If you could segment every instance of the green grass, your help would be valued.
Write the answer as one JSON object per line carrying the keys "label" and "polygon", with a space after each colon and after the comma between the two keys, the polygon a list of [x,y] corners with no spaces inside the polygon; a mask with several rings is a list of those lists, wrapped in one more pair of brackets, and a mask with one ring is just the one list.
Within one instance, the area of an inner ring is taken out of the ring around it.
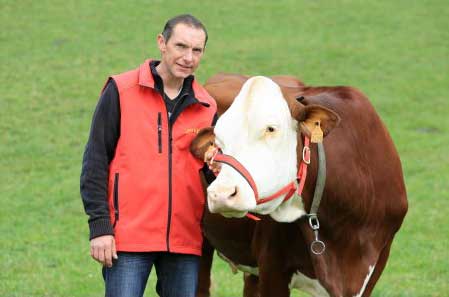
{"label": "green grass", "polygon": [[[159,57],[154,38],[169,17],[179,13],[189,12],[199,17],[208,27],[210,39],[204,60],[197,74],[200,81],[220,71],[249,74],[293,74],[313,85],[354,85],[368,95],[390,130],[402,159],[409,199],[409,213],[393,245],[390,260],[372,296],[447,296],[449,289],[449,220],[446,213],[449,209],[448,170],[449,112],[449,6],[445,0],[413,1],[301,1],[291,0],[269,1],[129,1],[14,1],[2,0],[0,6],[0,17],[2,21],[0,57],[0,191],[0,296],[101,296],[103,291],[99,266],[90,259],[88,248],[88,229],[79,194],[79,177],[82,153],[99,92],[107,76],[134,67],[147,57]],[[217,260],[214,266],[214,296],[241,296],[241,274],[234,276],[223,262]],[[150,288],[145,296],[156,296]]]}

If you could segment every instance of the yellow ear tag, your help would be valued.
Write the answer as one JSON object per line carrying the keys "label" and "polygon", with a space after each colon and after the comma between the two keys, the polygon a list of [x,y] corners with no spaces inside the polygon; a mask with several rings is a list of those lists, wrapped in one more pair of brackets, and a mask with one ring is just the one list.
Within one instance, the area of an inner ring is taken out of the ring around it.
{"label": "yellow ear tag", "polygon": [[323,132],[320,126],[320,121],[316,121],[311,133],[311,142],[314,143],[321,143],[323,140]]}

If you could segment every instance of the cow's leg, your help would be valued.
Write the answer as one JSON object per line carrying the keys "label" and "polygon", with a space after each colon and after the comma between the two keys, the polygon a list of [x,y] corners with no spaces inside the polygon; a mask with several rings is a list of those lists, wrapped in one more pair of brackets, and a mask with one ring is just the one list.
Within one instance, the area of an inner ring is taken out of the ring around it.
{"label": "cow's leg", "polygon": [[374,271],[370,279],[362,296],[362,297],[366,297],[371,296],[371,293],[373,289],[384,269],[386,265],[387,260],[389,256],[392,240],[386,244],[386,245],[381,252]]}
{"label": "cow's leg", "polygon": [[248,273],[244,272],[244,285],[243,296],[246,297],[259,297],[259,287],[258,289],[259,280],[258,276]]}
{"label": "cow's leg", "polygon": [[204,238],[202,250],[202,255],[200,259],[200,265],[198,279],[198,284],[197,297],[210,297],[211,275],[211,270],[212,266],[214,249],[209,242],[205,236]]}
{"label": "cow's leg", "polygon": [[[344,288],[342,296],[371,296],[368,292],[371,291],[385,265],[385,260],[383,263],[379,263],[380,256],[383,251],[382,245],[371,242],[367,242],[363,244],[358,244],[352,243],[348,244],[348,251],[352,251],[349,254],[342,250],[339,252],[340,271],[341,275],[345,276],[342,283]],[[373,276],[376,270],[378,265],[380,265],[379,275],[376,277]],[[368,285],[372,283],[370,290],[368,290]]]}

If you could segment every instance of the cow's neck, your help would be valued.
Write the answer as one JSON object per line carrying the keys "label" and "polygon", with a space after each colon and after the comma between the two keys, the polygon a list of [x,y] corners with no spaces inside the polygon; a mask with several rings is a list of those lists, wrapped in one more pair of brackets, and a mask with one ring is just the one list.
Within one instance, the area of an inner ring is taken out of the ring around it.
{"label": "cow's neck", "polygon": [[[299,176],[301,171],[305,170],[307,173],[307,168],[300,168],[298,175],[300,183],[298,190],[291,199],[279,205],[277,209],[269,214],[273,219],[279,222],[292,222],[307,214],[307,215],[317,217],[317,214],[324,188],[326,177],[326,172],[324,147],[322,143],[317,143],[318,151],[318,173],[313,198],[312,200],[309,214],[305,211],[303,201],[301,196],[306,177],[306,172],[303,176]],[[307,164],[310,163],[310,152],[308,140],[306,136],[303,150],[302,159],[299,163],[298,167],[302,166],[307,167]],[[309,151],[308,162],[305,161],[304,147]]]}
{"label": "cow's neck", "polygon": [[296,192],[293,197],[287,201],[283,203],[274,211],[270,215],[275,221],[282,222],[291,222],[295,221],[306,214],[302,200],[301,195],[300,197]]}

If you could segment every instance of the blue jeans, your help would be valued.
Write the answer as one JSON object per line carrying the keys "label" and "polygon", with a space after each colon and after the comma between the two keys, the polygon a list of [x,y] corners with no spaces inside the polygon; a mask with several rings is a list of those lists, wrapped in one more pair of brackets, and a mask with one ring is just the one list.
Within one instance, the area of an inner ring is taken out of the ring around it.
{"label": "blue jeans", "polygon": [[178,254],[163,252],[118,252],[118,259],[114,261],[111,268],[103,267],[103,276],[105,283],[105,297],[142,297],[153,265],[155,266],[157,277],[156,291],[160,297],[195,297],[197,288],[199,264],[199,256],[183,254]]}

